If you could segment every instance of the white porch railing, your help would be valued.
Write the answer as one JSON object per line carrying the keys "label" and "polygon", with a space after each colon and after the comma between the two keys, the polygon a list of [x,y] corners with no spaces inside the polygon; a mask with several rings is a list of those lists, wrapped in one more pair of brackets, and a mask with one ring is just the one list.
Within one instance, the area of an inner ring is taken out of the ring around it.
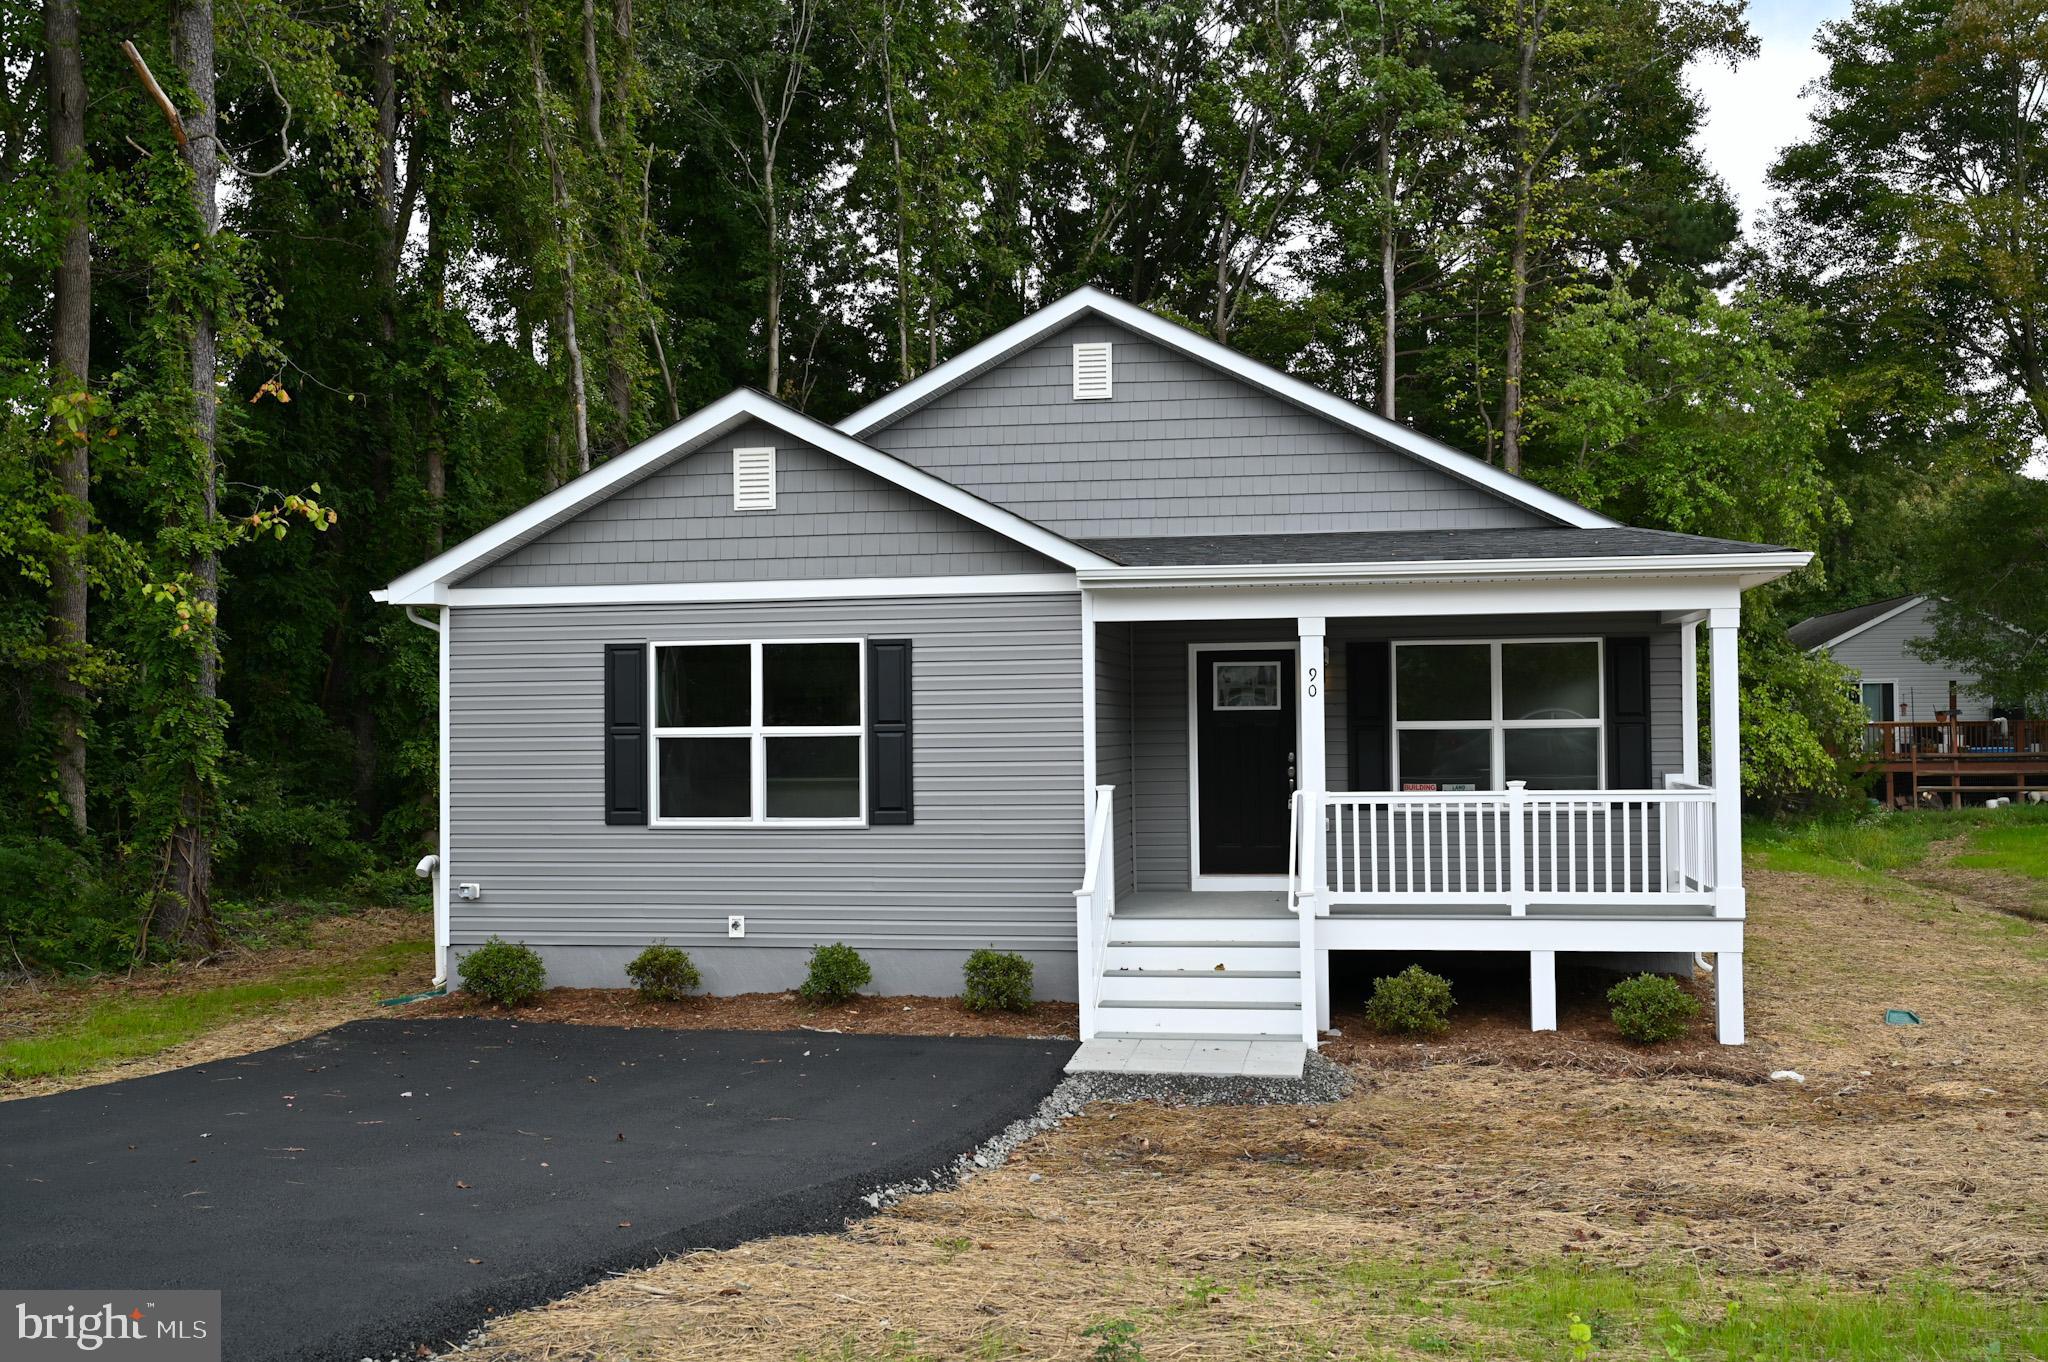
{"label": "white porch railing", "polygon": [[1427,793],[1332,792],[1322,797],[1322,824],[1328,861],[1324,904],[1505,905],[1512,915],[1523,915],[1532,904],[1644,906],[1714,905],[1714,791],[1680,784],[1665,790],[1530,792],[1515,782],[1505,792]]}
{"label": "white porch railing", "polygon": [[1116,907],[1116,874],[1113,812],[1114,786],[1104,785],[1093,788],[1084,852],[1084,874],[1080,888],[1075,891],[1079,1019],[1080,1038],[1085,1041],[1095,1037],[1107,946],[1108,926]]}

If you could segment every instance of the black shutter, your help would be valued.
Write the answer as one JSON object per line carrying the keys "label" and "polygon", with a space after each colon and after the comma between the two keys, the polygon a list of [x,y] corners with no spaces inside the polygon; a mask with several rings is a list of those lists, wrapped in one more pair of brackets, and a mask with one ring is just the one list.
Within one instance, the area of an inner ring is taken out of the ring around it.
{"label": "black shutter", "polygon": [[871,825],[909,825],[915,821],[912,777],[912,642],[906,639],[868,641],[869,821]]}
{"label": "black shutter", "polygon": [[1383,791],[1391,788],[1391,748],[1390,645],[1385,641],[1350,642],[1347,653],[1347,721],[1349,760],[1349,789],[1359,791]]}
{"label": "black shutter", "polygon": [[646,711],[646,646],[641,643],[606,645],[604,670],[605,716],[605,823],[612,825],[645,825],[649,822],[648,799]]}
{"label": "black shutter", "polygon": [[1639,637],[1608,638],[1605,644],[1606,662],[1608,787],[1639,790],[1651,788],[1649,639]]}

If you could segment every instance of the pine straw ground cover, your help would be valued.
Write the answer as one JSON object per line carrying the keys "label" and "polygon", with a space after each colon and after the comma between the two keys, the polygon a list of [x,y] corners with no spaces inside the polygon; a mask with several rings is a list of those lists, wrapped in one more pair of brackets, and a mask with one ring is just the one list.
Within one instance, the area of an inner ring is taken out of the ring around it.
{"label": "pine straw ground cover", "polygon": [[[682,1257],[494,1324],[470,1355],[497,1362],[575,1359],[1241,1358],[1569,1356],[1572,1313],[1592,1326],[1591,1357],[2008,1358],[2048,1354],[2048,929],[1946,894],[1758,872],[1751,887],[1749,1061],[1721,1076],[1613,1065],[1591,1038],[1555,1069],[1451,1035],[1429,1046],[1357,1046],[1346,1055],[1361,1080],[1352,1098],[1329,1108],[1096,1107],[956,1191],[912,1198],[839,1234],[784,1238]],[[1914,1008],[1924,1027],[1884,1027],[1886,1006]],[[1753,1069],[1797,1068],[1805,1084],[1758,1082]]]}
{"label": "pine straw ground cover", "polygon": [[1010,1036],[1072,1039],[1078,1034],[1075,1004],[1041,1000],[1024,1012],[973,1013],[956,998],[920,996],[858,996],[840,1004],[812,1005],[792,992],[690,997],[670,1002],[646,1001],[633,989],[551,989],[532,1003],[508,1010],[459,993],[409,1006],[406,1015],[511,1015],[523,1021],[685,1029],[792,1030],[803,1028],[840,1032],[930,1036]]}

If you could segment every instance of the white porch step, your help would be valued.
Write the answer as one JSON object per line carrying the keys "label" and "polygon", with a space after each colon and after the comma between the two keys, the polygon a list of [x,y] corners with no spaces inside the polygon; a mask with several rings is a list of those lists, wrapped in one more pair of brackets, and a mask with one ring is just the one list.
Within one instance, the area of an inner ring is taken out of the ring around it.
{"label": "white porch step", "polygon": [[1291,1005],[1257,1002],[1178,1003],[1167,1005],[1135,1001],[1105,1001],[1099,1006],[1100,1034],[1117,1036],[1204,1037],[1299,1037],[1301,1033],[1301,1009],[1298,1001]]}
{"label": "white porch step", "polygon": [[1276,1006],[1300,1003],[1301,987],[1298,972],[1258,971],[1168,970],[1113,971],[1103,975],[1101,997],[1104,1002],[1145,1002],[1174,1005],[1186,1002],[1245,1002],[1268,1003]]}
{"label": "white porch step", "polygon": [[1147,938],[1114,942],[1105,949],[1104,974],[1130,970],[1237,971],[1288,972],[1298,970],[1301,956],[1298,944],[1246,944],[1225,938],[1209,937],[1199,941]]}
{"label": "white porch step", "polygon": [[1217,918],[1111,917],[1109,925],[1109,941],[1112,945],[1136,941],[1157,942],[1220,941],[1247,944],[1299,944],[1301,926],[1296,918],[1272,916],[1251,918]]}
{"label": "white porch step", "polygon": [[1082,1044],[1066,1066],[1067,1073],[1131,1073],[1298,1079],[1304,1070],[1306,1047],[1297,1039],[1280,1040],[1212,1037],[1167,1039],[1143,1037],[1115,1037],[1104,1035]]}

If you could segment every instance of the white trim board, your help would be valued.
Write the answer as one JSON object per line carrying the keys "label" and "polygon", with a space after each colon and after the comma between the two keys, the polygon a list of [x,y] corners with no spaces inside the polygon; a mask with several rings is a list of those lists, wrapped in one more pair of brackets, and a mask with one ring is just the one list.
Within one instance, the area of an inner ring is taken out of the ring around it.
{"label": "white trim board", "polygon": [[1391,446],[1457,478],[1562,524],[1582,528],[1614,527],[1619,523],[1485,462],[1241,354],[1205,336],[1092,287],[1083,286],[859,410],[839,423],[839,430],[864,437],[1084,316],[1095,315],[1373,440]]}
{"label": "white trim board", "polygon": [[1034,523],[754,391],[741,388],[568,483],[396,579],[372,599],[398,605],[440,603],[450,584],[579,514],[621,488],[747,422],[757,420],[1072,568],[1110,566],[1109,561]]}
{"label": "white trim board", "polygon": [[[1200,868],[1200,831],[1199,736],[1200,675],[1199,655],[1204,652],[1265,652],[1294,654],[1299,667],[1299,639],[1280,641],[1209,641],[1188,643],[1187,728],[1189,827],[1188,867],[1191,892],[1230,892],[1260,890],[1285,890],[1290,887],[1289,874],[1203,874]],[[1301,752],[1301,712],[1297,706],[1296,756]]]}

